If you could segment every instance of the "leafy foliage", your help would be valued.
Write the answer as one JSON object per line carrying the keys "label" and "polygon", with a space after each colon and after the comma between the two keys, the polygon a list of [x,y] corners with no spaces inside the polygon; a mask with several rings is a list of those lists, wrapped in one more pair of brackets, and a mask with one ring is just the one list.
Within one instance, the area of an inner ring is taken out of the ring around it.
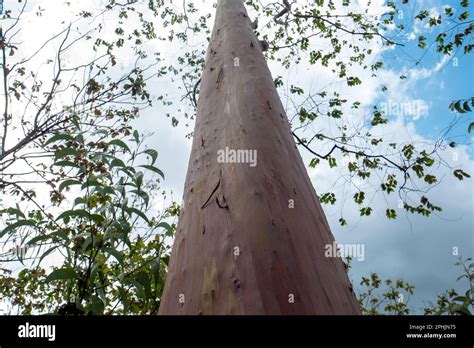
{"label": "leafy foliage", "polygon": [[[469,98],[471,99],[462,99],[455,101],[450,104],[449,108],[451,111],[455,111],[461,114],[465,114],[469,112],[471,112],[474,107],[474,97]],[[474,128],[474,122],[471,122],[468,127],[468,133],[472,133],[471,132]]]}
{"label": "leafy foliage", "polygon": [[[34,260],[39,259],[35,268],[21,273],[20,279],[33,282],[31,286],[44,288],[46,292],[61,289],[61,294],[55,295],[56,313],[74,305],[74,311],[96,314],[113,313],[153,313],[158,308],[169,257],[169,248],[164,242],[165,236],[173,236],[175,225],[166,223],[165,219],[177,216],[179,209],[174,205],[161,216],[151,216],[148,212],[153,200],[153,192],[157,190],[159,181],[144,178],[146,173],[162,176],[162,172],[155,166],[158,153],[151,149],[141,150],[142,140],[137,133],[130,139],[130,126],[124,126],[116,132],[105,131],[101,128],[85,128],[78,123],[60,137],[54,135],[45,142],[45,149],[55,154],[51,167],[56,177],[49,182],[51,203],[57,208],[47,211],[38,204],[36,209],[21,211],[18,207],[3,210],[1,214],[7,217],[7,225],[1,234],[12,236],[21,234],[24,244],[19,246]],[[38,266],[52,252],[64,256],[63,264],[46,275]],[[18,289],[18,294],[7,291],[4,296],[12,298],[12,303],[25,302],[27,297],[35,295]],[[26,312],[41,309],[37,304],[23,308]],[[35,200],[30,194],[27,199]],[[22,193],[20,186],[16,192]]]}
{"label": "leafy foliage", "polygon": [[460,258],[456,265],[462,267],[463,271],[462,275],[458,277],[457,281],[465,280],[465,282],[469,285],[466,291],[463,295],[458,294],[456,290],[452,289],[438,296],[436,303],[433,305],[424,309],[424,314],[447,315],[471,315],[474,308],[474,265],[471,258],[464,259]]}
{"label": "leafy foliage", "polygon": [[[132,127],[132,123],[153,101],[147,85],[148,80],[165,74],[167,70],[155,69],[161,60],[158,53],[150,60],[142,48],[145,42],[156,37],[152,25],[134,6],[112,2],[104,9],[79,13],[75,25],[86,22],[91,29],[75,32],[70,24],[43,45],[35,55],[26,60],[21,58],[21,46],[12,47],[9,36],[2,37],[2,45],[16,51],[17,62],[10,63],[19,68],[8,72],[5,62],[2,67],[12,83],[4,112],[6,116],[0,155],[0,193],[9,198],[0,209],[0,236],[3,247],[11,249],[0,256],[0,263],[21,264],[23,269],[17,276],[6,267],[0,280],[0,297],[11,304],[18,313],[98,314],[151,314],[158,310],[169,258],[169,244],[164,240],[173,236],[180,208],[174,203],[160,214],[156,204],[163,173],[157,166],[159,152],[145,146],[146,136]],[[30,60],[43,59],[38,53],[52,40],[60,38],[58,51],[47,57],[45,65],[54,63],[52,83],[47,82],[44,75],[29,69]],[[74,67],[65,57],[78,42],[88,46],[94,57]],[[7,132],[15,128],[9,107],[14,101],[25,110],[20,120],[25,136],[17,141]],[[137,63],[121,73],[116,70],[118,50],[127,44]],[[117,22],[117,41],[107,41],[100,20],[105,14]],[[21,20],[25,7],[21,7],[14,24]],[[138,27],[124,25],[126,18],[137,23]]]}
{"label": "leafy foliage", "polygon": [[[409,302],[414,293],[414,286],[401,279],[394,281],[389,279],[383,280],[375,273],[371,273],[369,277],[363,277],[360,283],[361,289],[358,297],[363,315],[379,315],[383,314],[394,315],[409,315],[412,311]],[[473,281],[474,279],[474,265],[471,258],[461,259],[455,264],[462,267],[464,272],[457,280],[467,279],[467,289],[464,295],[459,295],[454,288],[438,296],[435,304],[429,305],[423,309],[424,315],[471,315],[474,308]],[[346,262],[350,265],[350,258]]]}

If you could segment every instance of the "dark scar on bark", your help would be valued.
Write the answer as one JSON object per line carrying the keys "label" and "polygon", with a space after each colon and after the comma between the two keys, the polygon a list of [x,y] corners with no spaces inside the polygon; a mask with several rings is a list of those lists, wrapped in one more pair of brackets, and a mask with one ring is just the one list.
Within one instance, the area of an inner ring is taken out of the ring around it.
{"label": "dark scar on bark", "polygon": [[212,197],[218,189],[220,185],[221,181],[222,173],[220,170],[219,176],[219,180],[217,184],[206,201],[201,207],[201,209],[202,209],[207,206],[210,201]]}
{"label": "dark scar on bark", "polygon": [[223,209],[227,209],[228,210],[229,208],[226,202],[225,197],[223,197],[223,199],[224,205],[221,205],[221,204],[218,197],[216,197],[216,202],[219,207],[219,208]]}
{"label": "dark scar on bark", "polygon": [[221,82],[223,73],[224,71],[222,66],[221,66],[218,74],[216,82],[217,86],[217,90],[219,87],[219,83]]}

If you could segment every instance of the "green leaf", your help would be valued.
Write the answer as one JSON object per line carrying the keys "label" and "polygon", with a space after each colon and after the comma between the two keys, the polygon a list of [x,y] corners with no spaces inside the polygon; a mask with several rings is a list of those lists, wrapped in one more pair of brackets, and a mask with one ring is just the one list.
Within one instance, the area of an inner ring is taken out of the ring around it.
{"label": "green leaf", "polygon": [[134,179],[134,177],[135,169],[131,167],[123,167],[125,168],[120,167],[118,170],[118,171],[122,171],[123,172],[128,176],[133,179]]}
{"label": "green leaf", "polygon": [[141,167],[154,172],[158,174],[164,179],[164,174],[161,170],[154,166],[150,165],[142,165],[138,167]]}
{"label": "green leaf", "polygon": [[81,190],[83,190],[89,187],[100,188],[102,185],[103,184],[94,179],[89,179],[81,185]]}
{"label": "green leaf", "polygon": [[352,86],[359,85],[363,82],[357,77],[349,77],[348,76],[347,81],[348,86]]}
{"label": "green leaf", "polygon": [[139,143],[139,133],[136,129],[133,133],[133,135],[134,139],[137,144]]}
{"label": "green leaf", "polygon": [[336,197],[334,193],[325,193],[319,197],[321,203],[325,204],[329,204],[334,205],[336,201]]}
{"label": "green leaf", "polygon": [[1,210],[0,209],[0,214],[6,213],[10,215],[15,215],[24,219],[26,218],[24,214],[19,208],[18,203],[16,207],[17,208],[9,208]]}
{"label": "green leaf", "polygon": [[107,144],[110,146],[112,145],[120,147],[125,150],[125,151],[130,153],[131,152],[129,148],[123,141],[118,139],[115,139],[111,141]]}
{"label": "green leaf", "polygon": [[162,257],[162,259],[163,263],[167,266],[169,266],[170,256],[171,255],[166,255]]}
{"label": "green leaf", "polygon": [[127,211],[131,216],[133,213],[137,215],[147,222],[148,223],[150,222],[147,216],[141,211],[136,208],[132,207],[128,207],[123,210]]}
{"label": "green leaf", "polygon": [[463,180],[465,178],[469,178],[471,177],[470,174],[467,173],[462,170],[458,169],[453,172],[453,175],[460,180]]}
{"label": "green leaf", "polygon": [[465,101],[463,104],[463,110],[469,112],[471,112],[472,111],[470,107],[469,106],[469,101]]}
{"label": "green leaf", "polygon": [[172,236],[174,231],[173,227],[166,222],[160,222],[157,226],[157,227],[161,227],[165,229],[166,230],[165,235],[168,236]]}
{"label": "green leaf", "polygon": [[353,162],[349,162],[348,165],[349,171],[352,172],[356,171],[358,168],[357,163]]}
{"label": "green leaf", "polygon": [[26,226],[28,226],[32,227],[36,225],[36,221],[34,220],[21,220],[19,221],[18,221],[5,227],[0,233],[0,238],[7,234],[8,233],[13,231],[18,228]]}
{"label": "green leaf", "polygon": [[151,155],[152,161],[151,165],[155,165],[153,164],[155,163],[158,156],[158,152],[156,150],[152,149],[148,149],[144,151],[143,152],[143,153],[148,154],[150,157]]}
{"label": "green leaf", "polygon": [[316,158],[313,158],[310,163],[309,166],[309,167],[314,168],[320,163],[320,159]]}
{"label": "green leaf", "polygon": [[122,253],[115,249],[109,248],[103,248],[103,251],[111,255],[115,258],[116,258],[119,263],[122,264],[124,259],[124,257]]}
{"label": "green leaf", "polygon": [[457,101],[453,104],[453,108],[459,113],[466,113],[466,111],[462,108],[461,103],[463,101],[459,100]]}
{"label": "green leaf", "polygon": [[137,188],[140,189],[141,185],[142,187],[144,175],[143,172],[140,171],[136,173],[134,177],[134,181],[136,185]]}
{"label": "green leaf", "polygon": [[474,122],[473,122],[469,124],[468,129],[468,133],[472,133],[471,132],[474,127]]}
{"label": "green leaf", "polygon": [[81,134],[79,134],[73,139],[77,142],[81,144],[84,144],[84,136]]}
{"label": "green leaf", "polygon": [[110,186],[107,186],[103,188],[102,191],[104,194],[115,195],[116,193],[114,188]]}
{"label": "green leaf", "polygon": [[79,151],[73,148],[67,147],[56,152],[55,157],[56,159],[63,158],[67,156],[75,156],[79,154]]}
{"label": "green leaf", "polygon": [[54,237],[58,237],[63,239],[67,241],[68,239],[66,235],[62,232],[57,231],[59,232],[54,232],[49,234],[37,236],[33,238],[26,243],[29,245],[33,245],[37,243],[48,239],[52,239]]}
{"label": "green leaf", "polygon": [[430,175],[426,175],[424,178],[424,181],[428,183],[428,184],[432,184],[437,182],[437,180],[435,176]]}
{"label": "green leaf", "polygon": [[397,216],[396,212],[394,211],[396,210],[391,209],[387,209],[386,212],[386,216],[390,219],[395,219]]}
{"label": "green leaf", "polygon": [[453,298],[452,301],[455,301],[464,303],[468,303],[469,301],[469,297],[465,296],[457,296]]}
{"label": "green leaf", "polygon": [[64,267],[66,268],[57,269],[50,273],[45,280],[46,283],[56,280],[64,280],[73,279],[77,278],[77,274],[75,270],[73,268],[69,267]]}
{"label": "green leaf", "polygon": [[46,146],[52,143],[60,141],[73,141],[74,139],[71,135],[67,134],[57,134],[53,136],[43,145]]}
{"label": "green leaf", "polygon": [[167,229],[165,230],[169,231],[173,228],[166,222],[160,222],[157,226],[157,227],[161,227]]}
{"label": "green leaf", "polygon": [[52,247],[42,254],[38,262],[38,265],[40,265],[43,259],[48,255],[52,253],[55,249],[59,248],[60,245],[56,245]]}
{"label": "green leaf", "polygon": [[150,198],[148,194],[146,192],[139,190],[131,190],[130,193],[136,194],[138,196],[143,199],[144,202],[146,206],[148,206]]}
{"label": "green leaf", "polygon": [[105,221],[105,217],[99,214],[90,214],[90,219],[96,223],[99,224],[104,222]]}
{"label": "green leaf", "polygon": [[89,219],[90,217],[89,213],[87,211],[83,210],[69,210],[64,212],[55,220],[57,221],[63,219],[68,219],[72,217],[82,217],[86,219]]}
{"label": "green leaf", "polygon": [[77,197],[74,201],[74,202],[73,206],[75,207],[77,205],[83,204],[87,204],[87,201],[82,197]]}
{"label": "green leaf", "polygon": [[467,307],[462,305],[457,304],[452,307],[452,312],[453,312],[464,315],[472,315]]}
{"label": "green leaf", "polygon": [[92,296],[91,309],[92,314],[97,315],[102,315],[104,311],[105,307],[103,300],[98,296],[96,295]]}
{"label": "green leaf", "polygon": [[121,160],[117,158],[114,158],[111,163],[110,166],[110,168],[117,167],[126,167],[126,164]]}
{"label": "green leaf", "polygon": [[146,297],[145,290],[143,284],[141,284],[138,280],[132,279],[131,281],[134,286],[135,286],[136,290],[136,295],[140,298],[146,299],[144,298]]}
{"label": "green leaf", "polygon": [[78,180],[74,179],[70,179],[63,181],[59,186],[59,190],[60,192],[64,190],[66,187],[74,185],[79,185],[82,183]]}
{"label": "green leaf", "polygon": [[147,273],[144,272],[140,272],[137,276],[136,280],[142,285],[143,285],[144,295],[144,299],[147,300],[151,297],[151,284],[150,279]]}
{"label": "green leaf", "polygon": [[130,303],[127,296],[125,289],[122,286],[119,290],[120,294],[120,301],[122,302],[123,306],[124,314],[127,314],[128,311],[130,306]]}
{"label": "green leaf", "polygon": [[365,193],[361,191],[361,192],[356,193],[354,196],[354,201],[358,204],[362,204],[365,198]]}
{"label": "green leaf", "polygon": [[91,245],[93,241],[91,237],[92,236],[88,236],[81,245],[81,249],[83,253],[84,252],[88,250],[88,249]]}
{"label": "green leaf", "polygon": [[81,128],[79,122],[79,117],[77,117],[77,114],[75,118],[74,116],[71,120],[71,123],[75,126],[77,130],[80,130]]}

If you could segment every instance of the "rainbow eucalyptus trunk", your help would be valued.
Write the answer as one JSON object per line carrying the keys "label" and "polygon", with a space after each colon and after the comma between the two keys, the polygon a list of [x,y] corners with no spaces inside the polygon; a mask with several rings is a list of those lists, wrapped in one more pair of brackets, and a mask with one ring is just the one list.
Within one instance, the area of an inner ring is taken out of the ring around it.
{"label": "rainbow eucalyptus trunk", "polygon": [[242,0],[220,0],[202,79],[193,144],[184,192],[184,203],[179,222],[159,314],[359,314],[359,308],[341,258],[325,258],[325,246],[335,241],[294,141],[287,118],[262,52],[262,47],[255,35]]}

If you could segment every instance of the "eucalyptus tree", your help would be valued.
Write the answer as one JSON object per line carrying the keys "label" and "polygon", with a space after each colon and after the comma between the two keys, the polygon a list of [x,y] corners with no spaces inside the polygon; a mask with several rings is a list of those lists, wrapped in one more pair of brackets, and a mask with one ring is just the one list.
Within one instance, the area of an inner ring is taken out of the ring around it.
{"label": "eucalyptus tree", "polygon": [[193,142],[184,192],[184,198],[160,310],[162,314],[359,314],[358,304],[341,259],[325,257],[325,247],[334,241],[329,227],[293,138],[287,118],[262,52],[266,45],[257,39],[242,0],[219,0],[217,6],[216,18],[203,72]]}

